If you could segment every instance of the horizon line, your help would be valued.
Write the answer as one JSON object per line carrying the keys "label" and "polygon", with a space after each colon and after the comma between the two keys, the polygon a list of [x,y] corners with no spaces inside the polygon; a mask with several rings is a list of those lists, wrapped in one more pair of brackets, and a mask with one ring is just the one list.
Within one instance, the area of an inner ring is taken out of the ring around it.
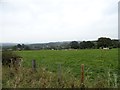
{"label": "horizon line", "polygon": [[[90,40],[66,40],[54,41],[48,41],[42,42],[44,41],[34,42],[14,42],[10,41],[12,42],[9,42],[5,41],[7,42],[2,42],[0,41],[1,44],[6,43],[21,44],[29,44],[42,43],[50,43],[61,42],[65,42],[78,41],[82,42],[83,41],[97,41],[97,39],[94,39]],[[120,40],[119,38],[109,38],[112,40],[117,40],[115,39]],[[105,37],[108,38],[110,37]],[[101,37],[100,36],[100,38],[101,38]]]}

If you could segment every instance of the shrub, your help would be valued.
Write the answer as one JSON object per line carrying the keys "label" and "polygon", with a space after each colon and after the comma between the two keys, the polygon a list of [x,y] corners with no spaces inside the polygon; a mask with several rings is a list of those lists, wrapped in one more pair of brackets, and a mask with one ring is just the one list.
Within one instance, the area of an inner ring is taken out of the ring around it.
{"label": "shrub", "polygon": [[2,51],[2,65],[5,66],[9,66],[10,68],[10,64],[14,64],[15,65],[17,60],[19,59],[17,58],[22,58],[20,56],[15,53],[11,51]]}

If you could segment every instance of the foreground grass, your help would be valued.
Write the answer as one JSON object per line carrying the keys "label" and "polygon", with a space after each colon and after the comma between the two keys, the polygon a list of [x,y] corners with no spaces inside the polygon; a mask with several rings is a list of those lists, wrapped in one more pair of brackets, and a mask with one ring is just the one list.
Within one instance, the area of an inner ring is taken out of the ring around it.
{"label": "foreground grass", "polygon": [[[70,73],[66,73],[66,72],[61,74],[61,78],[58,82],[58,76],[59,78],[58,74],[45,70],[45,68],[41,68],[37,69],[37,72],[32,71],[32,69],[28,69],[24,68],[19,69],[19,71],[15,71],[13,68],[12,70],[6,67],[4,67],[3,70],[4,70],[3,73],[3,80],[2,85],[3,83],[3,88],[81,88],[81,84],[80,79],[76,78],[71,74]],[[85,75],[85,79],[84,84],[86,88],[115,88],[117,87],[116,78],[114,75],[114,74],[116,75],[115,73],[111,72],[110,71],[108,75],[107,73],[101,76],[102,75],[97,75],[97,76],[93,78],[95,79],[91,78],[93,77],[91,73],[91,75]]]}
{"label": "foreground grass", "polygon": [[[88,49],[90,50],[48,50],[28,51],[18,51],[16,52],[22,56],[24,60],[22,64],[22,66],[18,73],[20,74],[15,73],[17,72],[11,71],[9,69],[10,68],[3,68],[3,87],[41,87],[51,88],[62,87],[80,87],[80,65],[83,64],[85,65],[85,86],[90,88],[91,87],[117,87],[117,80],[116,82],[117,76],[117,72],[118,54],[118,50],[116,49],[108,50]],[[32,74],[31,68],[31,63],[33,59],[35,59],[37,63],[37,71],[39,72],[33,73]],[[58,77],[58,66],[61,65],[62,75],[62,79],[60,84],[59,86]],[[20,84],[16,84],[17,81]],[[13,75],[11,75],[11,72],[12,72]]]}
{"label": "foreground grass", "polygon": [[[63,77],[67,75],[62,75],[62,78],[61,81],[58,81],[58,78],[56,74],[45,70],[45,68],[41,68],[37,69],[37,72],[33,72],[32,69],[21,68],[20,70],[16,72],[13,68],[13,70],[9,70],[9,68],[5,68],[4,66],[4,72],[3,74],[7,76],[3,76],[4,80],[3,81],[3,89],[4,87],[8,88],[12,88],[10,87],[15,88],[59,88],[57,87],[61,88],[65,87],[68,88],[73,87],[71,86],[75,84],[74,88],[75,87],[79,87],[81,85],[79,84],[77,78],[75,81],[74,79],[76,78],[72,78],[72,77],[70,74],[71,78],[69,79],[65,79],[65,77]],[[73,82],[74,81],[76,82]]]}

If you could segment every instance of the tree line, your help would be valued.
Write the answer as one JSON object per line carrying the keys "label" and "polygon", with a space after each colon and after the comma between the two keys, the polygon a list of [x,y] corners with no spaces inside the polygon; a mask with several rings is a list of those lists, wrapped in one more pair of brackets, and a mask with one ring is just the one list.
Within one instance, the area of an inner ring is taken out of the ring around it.
{"label": "tree line", "polygon": [[72,41],[70,44],[70,48],[73,49],[88,49],[101,48],[111,48],[109,49],[114,48],[120,48],[120,44],[119,40],[112,40],[109,38],[104,37],[100,37],[100,39],[99,37],[97,41],[83,41],[79,43],[76,41]]}
{"label": "tree line", "polygon": [[113,39],[113,40],[109,38],[103,37],[99,37],[101,38],[97,38],[99,39],[95,41],[84,41],[80,42],[76,41],[72,41],[68,43],[65,42],[61,44],[61,43],[58,44],[57,42],[53,43],[41,44],[28,45],[22,44],[18,44],[10,48],[13,50],[42,50],[40,49],[54,50],[69,49],[91,49],[106,48],[120,48],[120,44],[119,40]]}
{"label": "tree line", "polygon": [[22,44],[17,44],[17,45],[12,47],[13,50],[30,50],[30,47],[28,45]]}

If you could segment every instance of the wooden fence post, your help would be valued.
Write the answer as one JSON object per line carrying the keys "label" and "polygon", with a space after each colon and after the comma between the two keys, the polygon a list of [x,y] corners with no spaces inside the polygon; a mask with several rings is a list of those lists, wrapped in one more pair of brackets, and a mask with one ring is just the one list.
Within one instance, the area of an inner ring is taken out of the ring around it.
{"label": "wooden fence post", "polygon": [[34,60],[32,60],[32,70],[36,72],[36,61]]}
{"label": "wooden fence post", "polygon": [[61,71],[61,64],[58,64],[58,83],[60,87],[61,83],[61,78],[62,80]]}
{"label": "wooden fence post", "polygon": [[82,64],[81,67],[81,88],[84,88],[85,87],[84,82],[84,64]]}

